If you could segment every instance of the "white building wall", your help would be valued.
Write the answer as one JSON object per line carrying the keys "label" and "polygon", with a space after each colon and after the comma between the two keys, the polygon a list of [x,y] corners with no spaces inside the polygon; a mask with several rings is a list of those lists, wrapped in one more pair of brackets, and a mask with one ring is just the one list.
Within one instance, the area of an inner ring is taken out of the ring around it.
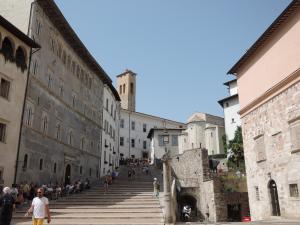
{"label": "white building wall", "polygon": [[234,134],[237,128],[237,126],[241,126],[241,121],[240,116],[238,113],[240,109],[239,101],[237,96],[236,98],[230,99],[227,101],[225,101],[223,105],[226,106],[226,103],[228,103],[228,107],[224,107],[224,113],[225,127],[227,139],[227,141],[231,140],[234,138]]}
{"label": "white building wall", "polygon": [[[124,138],[124,144],[122,147],[120,143],[120,154],[123,154],[124,159],[130,158],[133,154],[135,158],[142,158],[144,153],[148,155],[147,157],[150,157],[150,141],[147,136],[151,128],[180,128],[185,126],[185,124],[149,115],[130,111],[122,109],[121,112],[121,120],[124,120],[124,128],[120,127],[120,137]],[[131,126],[132,121],[135,123],[135,129],[133,130]],[[131,145],[131,140],[134,139],[135,145],[133,148]],[[143,125],[146,124],[146,131],[143,131]],[[146,141],[146,149],[143,145],[144,141]]]}
{"label": "white building wall", "polygon": [[106,175],[108,171],[112,172],[115,167],[119,166],[119,130],[120,106],[120,102],[116,100],[116,99],[109,86],[105,85],[104,88],[103,99],[104,103],[103,108],[102,131],[102,144],[101,161],[100,166],[101,164],[101,176]]}
{"label": "white building wall", "polygon": [[229,92],[230,96],[237,94],[238,94],[238,90],[237,81],[233,81],[235,82],[230,82],[229,85]]}

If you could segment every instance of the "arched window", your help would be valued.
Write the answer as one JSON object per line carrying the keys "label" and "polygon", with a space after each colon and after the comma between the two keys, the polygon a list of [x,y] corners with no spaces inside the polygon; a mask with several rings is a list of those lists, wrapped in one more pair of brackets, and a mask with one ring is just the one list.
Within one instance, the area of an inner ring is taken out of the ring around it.
{"label": "arched window", "polygon": [[72,145],[73,141],[73,132],[71,131],[69,131],[69,144]]}
{"label": "arched window", "polygon": [[53,172],[56,173],[57,169],[57,164],[55,162],[54,165]]}
{"label": "arched window", "polygon": [[125,84],[123,84],[123,94],[127,93],[125,91]]}
{"label": "arched window", "polygon": [[58,123],[56,126],[56,137],[59,141],[61,138],[61,124]]}
{"label": "arched window", "polygon": [[23,73],[27,68],[26,59],[26,58],[24,50],[19,46],[17,49],[16,54],[16,63],[17,67],[20,67]]}
{"label": "arched window", "polygon": [[66,56],[67,58],[66,53],[64,49],[62,52],[62,61],[65,65],[66,63]]}
{"label": "arched window", "polygon": [[29,155],[25,154],[23,163],[23,167],[21,168],[26,169],[27,168],[28,160],[28,156]]}
{"label": "arched window", "polygon": [[33,111],[30,105],[27,110],[27,115],[26,124],[30,126],[32,125],[32,121]]}
{"label": "arched window", "polygon": [[2,43],[2,47],[1,52],[4,56],[5,60],[8,60],[12,62],[14,61],[14,54],[13,45],[11,41],[6,37],[5,37]]}
{"label": "arched window", "polygon": [[92,174],[92,169],[90,168],[89,172],[89,176],[93,175]]}
{"label": "arched window", "polygon": [[43,170],[43,159],[40,159],[39,164],[39,170]]}
{"label": "arched window", "polygon": [[81,165],[80,168],[80,174],[82,174],[83,169]]}
{"label": "arched window", "polygon": [[81,139],[81,148],[83,151],[85,144],[85,138],[83,136]]}
{"label": "arched window", "polygon": [[48,126],[48,118],[45,114],[42,119],[42,132],[45,134],[47,132]]}

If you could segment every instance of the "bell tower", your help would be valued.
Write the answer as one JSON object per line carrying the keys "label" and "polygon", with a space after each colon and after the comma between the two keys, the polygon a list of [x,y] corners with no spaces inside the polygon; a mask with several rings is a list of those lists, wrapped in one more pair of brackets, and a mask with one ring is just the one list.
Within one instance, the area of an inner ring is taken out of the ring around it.
{"label": "bell tower", "polygon": [[136,73],[135,73],[130,70],[126,70],[126,71],[117,76],[117,86],[116,88],[121,99],[121,107],[124,109],[131,111],[135,111],[136,109]]}

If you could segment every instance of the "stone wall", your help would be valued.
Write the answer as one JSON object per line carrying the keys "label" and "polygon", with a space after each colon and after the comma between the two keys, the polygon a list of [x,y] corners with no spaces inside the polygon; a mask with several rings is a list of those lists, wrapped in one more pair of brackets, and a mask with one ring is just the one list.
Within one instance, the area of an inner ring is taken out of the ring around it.
{"label": "stone wall", "polygon": [[272,206],[271,202],[269,184],[271,180],[275,181],[277,186],[280,210],[281,216],[286,217],[300,217],[299,206],[300,208],[300,199],[299,194],[294,197],[290,195],[290,185],[293,184],[297,186],[299,191],[300,179],[300,155],[299,151],[295,150],[296,140],[299,139],[299,132],[297,138],[292,142],[292,137],[297,135],[296,130],[292,134],[292,128],[297,129],[297,124],[300,119],[300,83],[298,82],[271,99],[267,102],[246,115],[242,119],[244,146],[247,173],[248,189],[251,214],[253,220],[257,220],[266,219],[272,216]]}

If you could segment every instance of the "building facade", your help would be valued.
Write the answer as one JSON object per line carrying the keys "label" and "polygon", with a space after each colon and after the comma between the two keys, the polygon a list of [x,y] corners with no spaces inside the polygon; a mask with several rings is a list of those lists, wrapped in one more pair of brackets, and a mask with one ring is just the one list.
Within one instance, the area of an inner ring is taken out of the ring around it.
{"label": "building facade", "polygon": [[31,49],[40,47],[36,43],[4,18],[0,15],[0,186],[10,186],[14,183],[15,171],[15,167],[17,156],[19,142],[19,138],[24,101],[31,53]]}
{"label": "building facade", "polygon": [[242,123],[246,167],[251,216],[253,220],[267,219],[273,216],[292,218],[299,218],[300,198],[299,194],[300,176],[300,112],[300,51],[298,47],[300,43],[300,2],[295,0],[291,3],[254,44],[248,51],[233,67],[228,73],[236,75],[238,84]]}
{"label": "building facade", "polygon": [[107,174],[108,171],[112,172],[115,168],[119,166],[119,132],[120,110],[120,99],[118,93],[107,85],[104,85],[104,95],[103,100],[104,98],[103,116],[102,142],[101,161],[100,165],[101,177]]}
{"label": "building facade", "polygon": [[152,163],[153,163],[157,160],[162,159],[162,158],[165,153],[169,152],[170,156],[178,155],[179,153],[178,138],[181,133],[185,128],[168,129],[160,128],[152,128],[149,132],[148,136],[147,136],[150,140],[150,148],[151,146],[150,157]]}
{"label": "building facade", "polygon": [[224,119],[220,117],[204,113],[194,113],[188,120],[187,129],[180,135],[179,140],[179,153],[183,153],[185,151],[190,149],[203,148],[207,149],[209,155],[224,154],[224,147],[222,141],[222,137],[225,133],[224,124]]}
{"label": "building facade", "polygon": [[90,54],[68,23],[53,0],[32,0],[28,1],[4,0],[1,4],[0,12],[24,32],[28,31],[28,35],[41,44],[42,48],[32,58],[25,109],[22,128],[20,148],[17,166],[17,182],[25,181],[29,182],[44,183],[54,182],[69,183],[79,179],[88,178],[92,181],[100,177],[101,147],[102,132],[103,94],[105,84],[112,88],[112,82],[105,72]]}
{"label": "building facade", "polygon": [[237,81],[238,80],[234,79],[224,83],[224,85],[228,87],[229,96],[223,99],[218,101],[218,102],[221,106],[223,108],[224,114],[225,130],[226,134],[226,138],[227,144],[234,138],[235,132],[238,126],[241,126],[241,121],[239,113],[240,108],[238,96]]}

